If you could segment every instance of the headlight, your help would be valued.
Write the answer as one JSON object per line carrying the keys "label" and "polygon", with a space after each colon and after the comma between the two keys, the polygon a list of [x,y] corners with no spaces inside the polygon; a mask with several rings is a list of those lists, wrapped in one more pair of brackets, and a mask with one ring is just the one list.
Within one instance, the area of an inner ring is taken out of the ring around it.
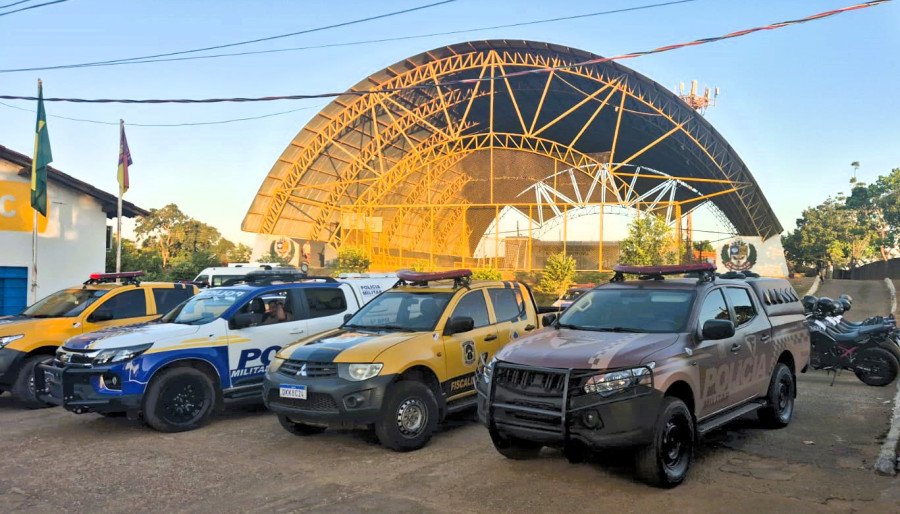
{"label": "headlight", "polygon": [[16,335],[0,336],[0,348],[2,348],[16,340],[23,338],[25,334],[18,334]]}
{"label": "headlight", "polygon": [[481,373],[483,382],[488,385],[491,383],[493,371],[494,366],[497,361],[496,357],[484,366]]}
{"label": "headlight", "polygon": [[339,363],[338,368],[339,376],[347,380],[356,381],[363,381],[377,376],[381,371],[384,365],[380,363],[348,364]]}
{"label": "headlight", "polygon": [[273,373],[277,372],[286,359],[280,357],[276,354],[271,360],[268,368],[268,372]]}
{"label": "headlight", "polygon": [[152,343],[146,344],[127,347],[101,350],[93,356],[93,365],[102,365],[129,360],[136,357],[152,347]]}
{"label": "headlight", "polygon": [[653,362],[647,366],[617,371],[595,375],[589,378],[583,389],[585,393],[592,394],[598,394],[605,397],[621,392],[628,388],[640,385],[648,386],[652,386]]}

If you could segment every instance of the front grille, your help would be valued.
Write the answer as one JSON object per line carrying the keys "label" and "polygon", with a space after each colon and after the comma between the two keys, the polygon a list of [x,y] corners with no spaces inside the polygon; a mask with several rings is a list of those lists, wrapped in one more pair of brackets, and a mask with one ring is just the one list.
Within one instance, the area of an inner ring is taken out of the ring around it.
{"label": "front grille", "polygon": [[564,392],[567,375],[563,372],[550,372],[499,366],[492,379],[497,382],[497,386],[520,392],[533,394],[541,396],[559,396]]}
{"label": "front grille", "polygon": [[58,349],[53,364],[61,367],[66,365],[87,366],[91,365],[98,350],[88,350],[82,351],[66,349]]}
{"label": "front grille", "polygon": [[296,360],[291,359],[284,362],[277,372],[290,376],[315,377],[332,377],[337,376],[337,364],[332,362],[320,362]]}
{"label": "front grille", "polygon": [[277,388],[272,388],[269,393],[269,403],[274,404],[281,405],[302,410],[322,412],[338,412],[338,407],[331,395],[323,393],[308,392],[306,400],[289,398],[281,398]]}

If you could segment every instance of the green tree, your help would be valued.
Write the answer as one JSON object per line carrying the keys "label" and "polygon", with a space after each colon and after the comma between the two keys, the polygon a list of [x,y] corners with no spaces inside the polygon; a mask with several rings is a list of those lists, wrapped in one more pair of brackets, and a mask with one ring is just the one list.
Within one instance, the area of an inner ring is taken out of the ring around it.
{"label": "green tree", "polygon": [[502,280],[502,275],[500,271],[494,268],[485,268],[483,269],[479,269],[474,271],[472,275],[472,280]]}
{"label": "green tree", "polygon": [[542,292],[548,294],[552,294],[557,297],[561,297],[572,283],[576,273],[576,262],[574,258],[562,252],[548,255],[548,257],[537,288]]}
{"label": "green tree", "polygon": [[675,242],[671,229],[662,218],[651,214],[639,214],[628,227],[628,234],[620,244],[620,261],[632,265],[651,265],[674,264],[678,259]]}
{"label": "green tree", "polygon": [[338,263],[336,273],[362,273],[368,270],[371,261],[363,249],[350,246],[340,248],[338,252]]}
{"label": "green tree", "polygon": [[854,233],[857,220],[857,211],[848,208],[840,202],[830,198],[818,206],[804,210],[801,218],[797,219],[797,229],[781,238],[787,256],[797,270],[802,267],[814,267],[819,270],[823,265],[830,264],[837,267],[845,266],[850,263],[853,243],[860,235]]}
{"label": "green tree", "polygon": [[[239,242],[238,244],[227,250],[224,255],[224,261],[228,263],[237,262],[249,262],[251,258],[252,250],[250,246]],[[230,242],[228,241],[223,239],[223,241]]]}
{"label": "green tree", "polygon": [[169,204],[159,209],[150,209],[149,215],[137,218],[135,229],[136,238],[143,246],[155,248],[159,253],[162,263],[162,269],[167,269],[172,255],[177,249],[178,227],[187,221],[188,217],[174,204]]}
{"label": "green tree", "polygon": [[875,183],[869,186],[872,202],[880,211],[881,218],[884,224],[879,229],[880,244],[882,248],[882,258],[887,259],[887,249],[894,248],[900,243],[898,239],[900,231],[900,168],[895,168],[887,175],[878,177]]}
{"label": "green tree", "polygon": [[704,240],[698,241],[693,242],[694,251],[695,250],[703,252],[714,252],[716,248],[714,248],[709,240]]}

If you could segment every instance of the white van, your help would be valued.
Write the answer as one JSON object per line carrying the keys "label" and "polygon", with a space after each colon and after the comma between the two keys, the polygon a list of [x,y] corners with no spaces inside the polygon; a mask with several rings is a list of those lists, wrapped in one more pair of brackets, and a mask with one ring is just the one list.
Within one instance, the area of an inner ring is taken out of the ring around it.
{"label": "white van", "polygon": [[237,263],[222,267],[209,267],[204,269],[194,278],[193,283],[199,287],[203,288],[208,287],[217,287],[222,286],[224,281],[230,279],[240,278],[253,271],[273,269],[275,266],[262,263]]}

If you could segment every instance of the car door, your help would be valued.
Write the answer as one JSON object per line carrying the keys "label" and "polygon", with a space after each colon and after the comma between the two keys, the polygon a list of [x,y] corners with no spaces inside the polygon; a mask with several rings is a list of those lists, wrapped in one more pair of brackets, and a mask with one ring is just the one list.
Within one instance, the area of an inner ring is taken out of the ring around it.
{"label": "car door", "polygon": [[736,393],[736,401],[742,401],[766,395],[768,390],[772,366],[775,359],[771,324],[765,316],[759,315],[759,306],[754,303],[754,297],[748,289],[730,286],[724,290],[736,327],[736,337],[741,348],[732,351],[738,361],[731,375],[731,380]]}
{"label": "car door", "polygon": [[474,328],[470,331],[443,336],[447,380],[441,385],[448,400],[472,393],[474,389],[474,375],[481,353],[493,354],[498,344],[498,332],[489,312],[485,289],[476,289],[465,293],[459,298],[452,310],[448,320],[458,317],[471,317],[474,322]]}
{"label": "car door", "polygon": [[486,345],[487,356],[484,362],[489,362],[495,353],[505,345],[532,331],[536,328],[536,323],[528,318],[528,305],[522,290],[522,286],[516,283],[506,283],[504,287],[497,287],[487,288],[488,297],[490,301],[490,308],[493,313],[496,324],[498,338],[493,345]]}
{"label": "car door", "polygon": [[304,297],[307,313],[307,335],[313,335],[339,327],[344,322],[344,316],[347,312],[348,302],[345,289],[338,287],[321,287],[314,286],[302,288]]}
{"label": "car door", "polygon": [[100,298],[86,313],[82,327],[84,333],[92,332],[103,328],[141,323],[154,320],[160,316],[150,313],[149,307],[151,303],[148,298],[149,290],[145,288],[133,288],[120,291],[113,290]]}
{"label": "car door", "polygon": [[179,284],[175,286],[163,287],[154,286],[152,289],[152,295],[155,306],[155,313],[159,315],[164,315],[194,295],[196,292],[194,285],[186,286]]}
{"label": "car door", "polygon": [[698,367],[700,386],[699,399],[700,403],[696,410],[699,419],[727,408],[736,403],[736,396],[731,378],[731,371],[737,363],[743,341],[737,333],[732,337],[716,340],[702,339],[702,327],[705,322],[712,319],[733,321],[722,288],[711,289],[701,300],[695,327],[695,337],[698,342],[692,350],[691,364]]}
{"label": "car door", "polygon": [[232,318],[242,314],[250,314],[252,319],[250,326],[236,328],[233,322],[229,325],[228,338],[229,376],[232,387],[261,384],[265,370],[275,353],[285,345],[305,336],[306,319],[295,319],[298,306],[296,289],[286,288],[257,293],[247,300]]}

